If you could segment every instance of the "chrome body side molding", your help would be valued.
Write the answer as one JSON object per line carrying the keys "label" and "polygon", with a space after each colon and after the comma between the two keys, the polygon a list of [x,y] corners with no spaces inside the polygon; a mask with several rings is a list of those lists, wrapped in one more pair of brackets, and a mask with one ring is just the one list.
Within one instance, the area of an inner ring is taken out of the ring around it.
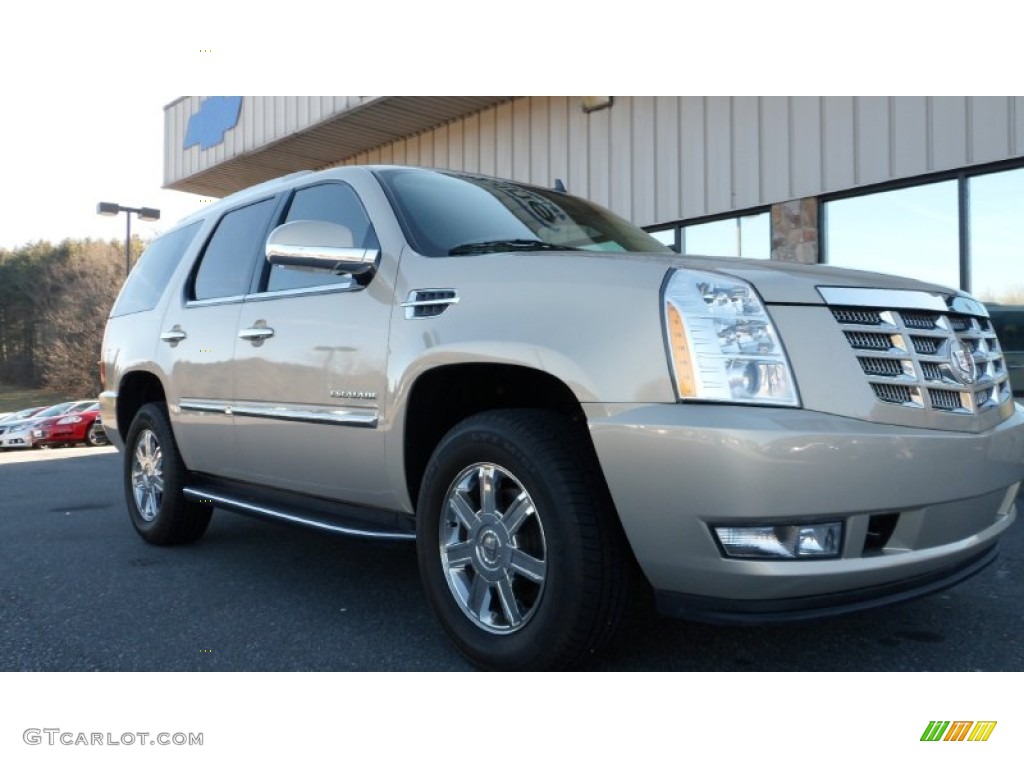
{"label": "chrome body side molding", "polygon": [[308,406],[302,407],[284,404],[262,403],[231,403],[223,401],[203,400],[183,398],[178,405],[182,411],[203,412],[271,419],[294,422],[325,424],[376,429],[379,419],[379,410],[375,408],[339,408]]}

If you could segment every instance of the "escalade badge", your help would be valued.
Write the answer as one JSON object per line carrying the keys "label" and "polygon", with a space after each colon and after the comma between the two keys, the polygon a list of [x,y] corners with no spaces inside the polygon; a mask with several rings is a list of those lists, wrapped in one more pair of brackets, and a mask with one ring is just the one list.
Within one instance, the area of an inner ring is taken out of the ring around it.
{"label": "escalade badge", "polygon": [[977,375],[977,368],[974,359],[968,346],[961,341],[956,341],[951,346],[950,351],[951,367],[954,377],[963,384],[968,385],[972,384],[976,381]]}

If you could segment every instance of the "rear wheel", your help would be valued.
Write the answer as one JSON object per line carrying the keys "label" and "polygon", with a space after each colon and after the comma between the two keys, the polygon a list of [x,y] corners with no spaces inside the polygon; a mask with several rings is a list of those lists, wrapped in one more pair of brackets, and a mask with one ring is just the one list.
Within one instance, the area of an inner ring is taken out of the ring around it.
{"label": "rear wheel", "polygon": [[557,413],[535,410],[500,410],[473,416],[453,428],[437,447],[428,466],[419,497],[417,529],[419,567],[429,603],[440,622],[464,654],[477,665],[491,669],[546,669],[576,666],[602,647],[613,634],[624,607],[629,569],[626,545],[591,447],[579,428]]}
{"label": "rear wheel", "polygon": [[210,505],[189,500],[183,493],[188,474],[177,448],[164,403],[150,403],[142,406],[133,420],[126,439],[123,468],[124,487],[130,518],[139,535],[151,544],[170,545],[192,542],[199,539],[208,527],[212,512]]}

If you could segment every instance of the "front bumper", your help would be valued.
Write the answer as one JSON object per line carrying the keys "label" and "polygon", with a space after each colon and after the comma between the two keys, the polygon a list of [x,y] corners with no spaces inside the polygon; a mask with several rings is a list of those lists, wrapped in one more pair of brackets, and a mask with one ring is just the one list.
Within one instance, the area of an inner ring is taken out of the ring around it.
{"label": "front bumper", "polygon": [[21,430],[16,432],[10,432],[0,436],[0,449],[33,448],[33,438],[30,431]]}
{"label": "front bumper", "polygon": [[114,391],[104,391],[99,394],[100,410],[104,432],[109,440],[119,451],[123,451],[124,445],[121,433],[118,428],[117,413],[117,405],[118,393]]}
{"label": "front bumper", "polygon": [[[890,426],[802,410],[702,404],[592,405],[585,406],[595,448],[630,545],[666,612],[722,620],[728,617],[805,618],[907,598],[955,583],[984,566],[994,555],[993,545],[1016,517],[1014,502],[1024,471],[1024,410],[1020,409],[993,430],[978,434]],[[845,526],[841,557],[831,559],[781,560],[725,558],[715,540],[711,525],[819,522],[841,520]],[[881,545],[875,540],[881,519],[889,526]]]}

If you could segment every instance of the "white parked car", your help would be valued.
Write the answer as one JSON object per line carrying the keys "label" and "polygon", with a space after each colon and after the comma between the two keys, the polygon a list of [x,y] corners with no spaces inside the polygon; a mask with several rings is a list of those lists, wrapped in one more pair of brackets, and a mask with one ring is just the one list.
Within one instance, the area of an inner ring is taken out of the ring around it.
{"label": "white parked car", "polygon": [[96,400],[86,400],[82,401],[70,401],[38,410],[29,417],[0,423],[0,450],[11,449],[21,449],[33,447],[32,429],[41,421],[49,417],[78,412],[86,409],[95,404]]}

